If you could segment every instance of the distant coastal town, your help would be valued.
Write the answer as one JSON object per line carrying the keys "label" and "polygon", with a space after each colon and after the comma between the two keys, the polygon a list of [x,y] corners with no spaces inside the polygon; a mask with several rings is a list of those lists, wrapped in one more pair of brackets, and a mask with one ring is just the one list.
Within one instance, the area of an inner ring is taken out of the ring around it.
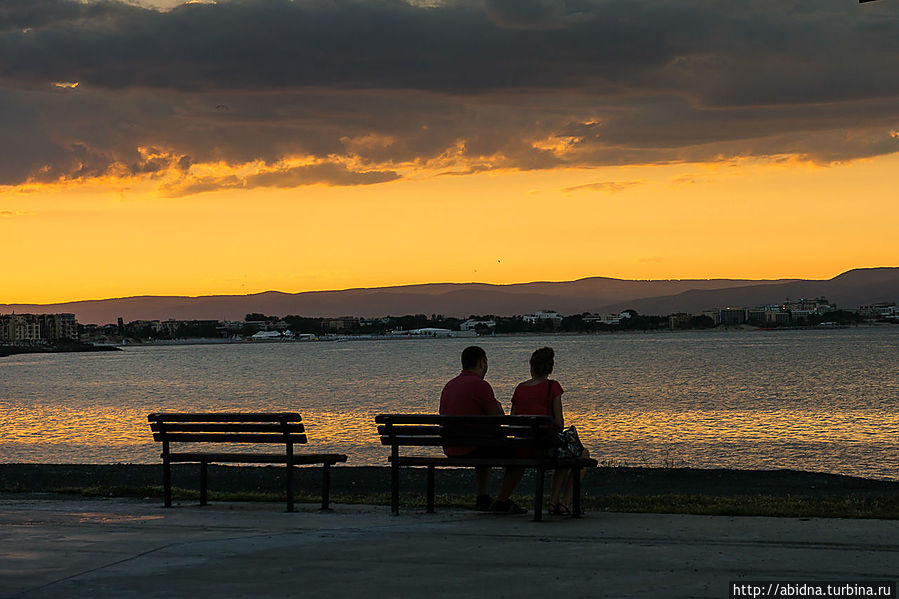
{"label": "distant coastal town", "polygon": [[696,314],[643,315],[634,310],[603,314],[586,312],[572,315],[564,315],[549,309],[522,315],[473,315],[464,319],[435,314],[429,316],[422,314],[368,318],[349,316],[334,318],[289,315],[280,317],[251,312],[241,321],[199,320],[140,320],[102,324],[79,324],[74,314],[0,314],[0,346],[41,349],[59,348],[62,352],[74,346],[124,344],[162,343],[202,339],[221,342],[322,341],[330,340],[363,339],[475,337],[485,335],[533,333],[611,333],[623,331],[693,330],[742,327],[766,329],[843,327],[868,323],[899,324],[899,314],[895,302],[883,302],[850,309],[840,309],[825,298],[787,299],[782,303],[752,307],[729,307],[709,309]]}

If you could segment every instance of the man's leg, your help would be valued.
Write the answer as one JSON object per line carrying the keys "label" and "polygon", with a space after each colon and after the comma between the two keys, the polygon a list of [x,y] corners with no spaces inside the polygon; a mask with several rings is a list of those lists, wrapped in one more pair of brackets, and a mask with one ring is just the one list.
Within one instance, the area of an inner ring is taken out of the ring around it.
{"label": "man's leg", "polygon": [[497,497],[497,501],[504,502],[508,500],[523,476],[524,472],[524,468],[506,468],[505,471],[503,480],[501,490]]}
{"label": "man's leg", "polygon": [[477,492],[478,496],[488,495],[488,487],[490,472],[490,466],[477,466],[475,469]]}

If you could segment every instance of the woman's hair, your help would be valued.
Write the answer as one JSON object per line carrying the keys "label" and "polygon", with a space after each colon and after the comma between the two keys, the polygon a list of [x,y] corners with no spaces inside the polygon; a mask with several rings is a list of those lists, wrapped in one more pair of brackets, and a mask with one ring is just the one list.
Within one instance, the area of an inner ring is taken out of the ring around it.
{"label": "woman's hair", "polygon": [[554,350],[549,347],[544,347],[534,351],[530,359],[530,366],[534,376],[539,377],[547,376],[552,373],[554,365]]}

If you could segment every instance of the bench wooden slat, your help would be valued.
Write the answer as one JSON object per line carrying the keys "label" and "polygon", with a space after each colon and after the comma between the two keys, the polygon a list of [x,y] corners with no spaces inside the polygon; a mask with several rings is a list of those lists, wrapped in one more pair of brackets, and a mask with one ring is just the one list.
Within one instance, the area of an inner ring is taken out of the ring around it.
{"label": "bench wooden slat", "polygon": [[[283,454],[224,453],[198,452],[169,453],[170,462],[201,462],[232,463],[260,463],[287,464],[287,456]],[[295,454],[292,459],[292,463],[296,465],[319,463],[331,463],[346,462],[347,456],[343,454],[307,454]]]}
{"label": "bench wooden slat", "polygon": [[290,443],[303,444],[307,443],[307,438],[305,434],[269,434],[259,433],[253,434],[231,433],[176,433],[158,432],[153,435],[154,441],[185,442],[241,443],[286,443],[289,439]]}
{"label": "bench wooden slat", "polygon": [[[450,434],[457,430],[469,433],[475,427],[465,426],[452,426],[430,425],[421,426],[405,425],[392,425],[388,424],[378,426],[378,434],[387,436],[406,435]],[[480,423],[474,422],[480,425],[478,432],[484,434],[493,434],[499,436],[532,436],[535,426],[525,426],[505,425],[493,426],[488,423]],[[537,425],[536,430],[551,432],[554,428],[549,425]]]}
{"label": "bench wooden slat", "polygon": [[522,426],[533,421],[540,423],[551,423],[552,419],[547,416],[468,416],[421,414],[380,414],[375,417],[375,422],[379,424],[411,424],[415,425],[426,424],[461,424],[467,421],[476,422],[488,419],[492,422]]}
{"label": "bench wooden slat", "polygon": [[[399,456],[398,463],[405,466],[447,466],[468,467],[487,466],[536,468],[539,464],[535,458],[482,458],[448,457],[406,456]],[[563,458],[547,460],[543,462],[544,467],[557,468],[586,467],[594,467],[598,464],[597,460],[590,458]],[[387,461],[393,461],[389,457]]]}
{"label": "bench wooden slat", "polygon": [[279,422],[285,420],[297,422],[302,421],[301,414],[293,412],[281,412],[279,413],[152,413],[148,415],[148,421],[183,422]]}
{"label": "bench wooden slat", "polygon": [[540,443],[533,438],[500,437],[496,438],[476,436],[462,437],[448,437],[436,436],[432,437],[414,436],[394,436],[392,437],[382,437],[382,445],[419,446],[417,447],[430,446],[465,447],[499,447],[522,448],[533,448],[538,446],[547,448],[551,446],[548,440],[544,443]]}
{"label": "bench wooden slat", "polygon": [[287,423],[283,424],[277,423],[185,423],[153,422],[150,429],[155,432],[253,432],[283,433],[284,432],[301,433],[305,432],[304,424],[297,424]]}

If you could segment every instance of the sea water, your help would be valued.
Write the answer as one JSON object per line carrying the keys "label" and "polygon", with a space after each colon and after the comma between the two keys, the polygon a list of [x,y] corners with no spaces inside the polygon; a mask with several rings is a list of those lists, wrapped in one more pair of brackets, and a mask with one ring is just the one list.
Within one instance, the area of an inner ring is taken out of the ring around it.
{"label": "sea water", "polygon": [[380,413],[434,413],[443,384],[458,373],[460,350],[475,342],[486,349],[489,359],[488,379],[507,411],[515,384],[528,378],[528,357],[534,349],[548,344],[557,351],[554,378],[562,383],[566,422],[575,424],[593,457],[611,465],[799,469],[899,480],[899,326],[827,330],[678,332],[408,340],[156,346],[128,346],[120,352],[33,354],[0,358],[0,463],[158,463],[159,447],[152,440],[145,416],[157,411],[295,411],[302,414],[310,438],[307,450],[347,453],[351,465],[386,465],[386,452],[379,444],[373,417]]}

